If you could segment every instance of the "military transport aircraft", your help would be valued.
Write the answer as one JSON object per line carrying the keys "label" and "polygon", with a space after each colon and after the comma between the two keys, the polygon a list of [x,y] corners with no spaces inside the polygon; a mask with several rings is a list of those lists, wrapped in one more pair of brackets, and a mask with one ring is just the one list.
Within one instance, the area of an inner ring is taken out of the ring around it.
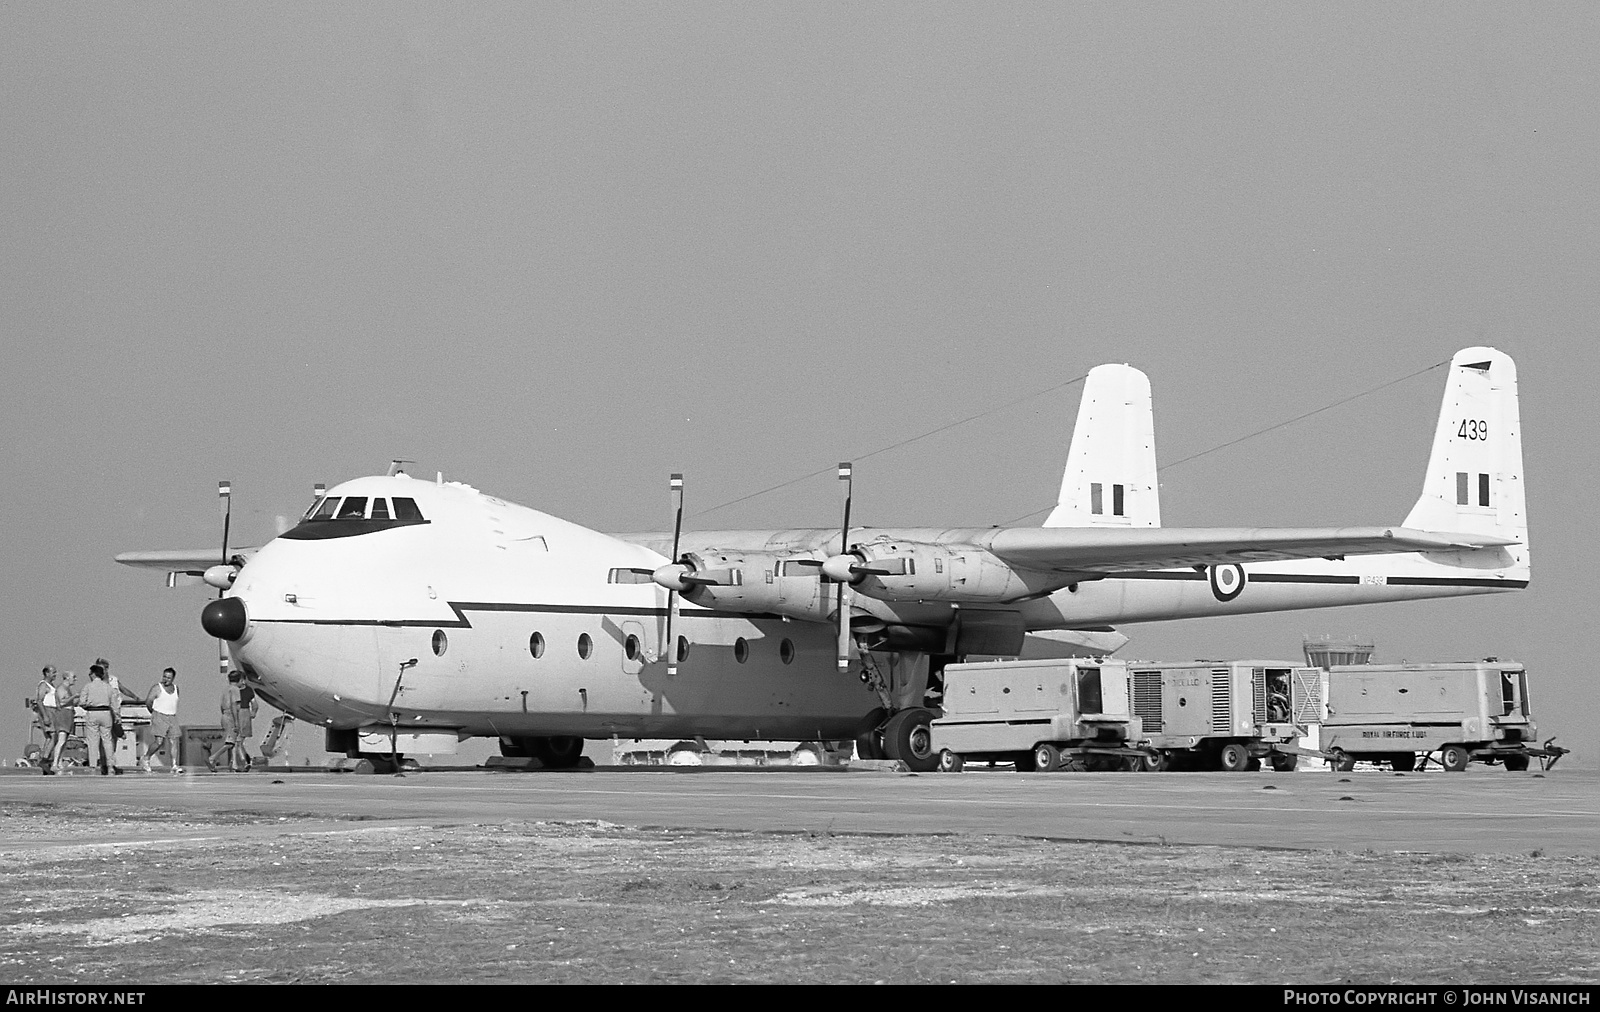
{"label": "military transport aircraft", "polygon": [[261,548],[233,553],[147,552],[118,555],[122,564],[204,574],[224,595],[205,606],[201,621],[267,702],[326,730],[327,747],[392,770],[405,753],[447,753],[468,736],[497,736],[503,752],[562,766],[577,762],[586,737],[856,741],[860,752],[933,769],[929,722],[937,710],[943,664],[970,654],[1017,654],[1027,635],[1169,619],[1394,601],[1521,589],[1530,573],[1515,367],[1507,354],[1479,346],[1454,355],[1421,497],[1401,526],[1289,529],[1160,527],[1148,380],[1128,366],[1101,366],[1087,379],[1058,505],[1042,528],[852,528],[846,464],[844,521],[838,529],[682,531],[681,480],[674,476],[677,516],[672,532],[612,536],[496,498],[461,483],[415,479],[401,472],[354,479],[326,491],[298,524]]}

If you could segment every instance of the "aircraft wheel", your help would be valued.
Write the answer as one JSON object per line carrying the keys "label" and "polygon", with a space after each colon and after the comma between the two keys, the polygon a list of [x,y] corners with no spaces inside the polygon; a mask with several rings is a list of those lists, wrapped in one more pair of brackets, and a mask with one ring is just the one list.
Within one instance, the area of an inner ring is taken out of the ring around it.
{"label": "aircraft wheel", "polygon": [[939,763],[938,768],[940,772],[955,773],[961,773],[964,767],[963,756],[948,749],[944,749],[939,754]]}
{"label": "aircraft wheel", "polygon": [[1291,772],[1296,769],[1299,755],[1273,752],[1269,760],[1273,770],[1277,772]]}
{"label": "aircraft wheel", "polygon": [[812,767],[824,765],[824,751],[820,744],[807,742],[797,746],[791,753],[789,759],[789,765],[799,767]]}
{"label": "aircraft wheel", "polygon": [[361,758],[367,761],[371,768],[373,774],[382,775],[390,775],[400,771],[400,763],[404,761],[404,757],[399,755],[392,756],[388,754],[372,753],[361,753]]}
{"label": "aircraft wheel", "polygon": [[1250,758],[1248,750],[1244,745],[1235,742],[1227,744],[1221,749],[1218,759],[1220,768],[1226,772],[1241,772],[1248,769]]}
{"label": "aircraft wheel", "polygon": [[1394,754],[1390,761],[1392,768],[1395,772],[1413,772],[1416,767],[1416,754],[1407,752]]}
{"label": "aircraft wheel", "polygon": [[1060,763],[1060,754],[1056,747],[1049,743],[1040,743],[1035,745],[1032,751],[1033,765],[1034,769],[1039,772],[1050,772],[1056,770]]}
{"label": "aircraft wheel", "polygon": [[1526,771],[1529,767],[1530,761],[1528,756],[1506,756],[1503,760],[1503,764],[1506,770],[1512,772],[1521,772]]}
{"label": "aircraft wheel", "polygon": [[1157,751],[1147,753],[1138,760],[1138,769],[1143,772],[1163,772],[1172,768],[1172,758],[1170,753]]}
{"label": "aircraft wheel", "polygon": [[699,766],[704,765],[704,756],[697,743],[689,742],[678,742],[669,749],[666,756],[666,764],[672,766]]}
{"label": "aircraft wheel", "polygon": [[564,769],[576,766],[583,753],[585,739],[569,736],[534,737],[530,742],[532,754],[539,759],[547,768]]}
{"label": "aircraft wheel", "polygon": [[931,727],[932,713],[923,708],[909,708],[897,712],[890,717],[883,730],[883,745],[888,757],[903,762],[913,772],[932,772],[937,768],[938,755],[933,746]]}
{"label": "aircraft wheel", "polygon": [[1440,764],[1446,771],[1459,772],[1466,770],[1471,760],[1470,752],[1464,745],[1452,744],[1443,747],[1440,751]]}
{"label": "aircraft wheel", "polygon": [[1355,761],[1349,754],[1339,749],[1333,749],[1330,753],[1333,757],[1331,761],[1335,771],[1340,772],[1349,772],[1354,769]]}

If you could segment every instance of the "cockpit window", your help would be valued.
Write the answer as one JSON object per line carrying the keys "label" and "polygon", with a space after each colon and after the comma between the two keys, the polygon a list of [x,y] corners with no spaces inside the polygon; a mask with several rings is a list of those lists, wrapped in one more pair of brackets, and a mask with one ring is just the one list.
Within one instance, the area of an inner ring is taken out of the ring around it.
{"label": "cockpit window", "polygon": [[370,514],[370,519],[375,520],[390,520],[388,500],[384,498],[373,498]]}
{"label": "cockpit window", "polygon": [[306,519],[313,521],[332,520],[340,500],[338,497],[324,497]]}
{"label": "cockpit window", "polygon": [[396,497],[393,502],[394,519],[402,521],[423,521],[423,517],[414,499],[410,498]]}
{"label": "cockpit window", "polygon": [[345,498],[336,516],[337,520],[364,519],[368,500],[367,497],[350,496]]}

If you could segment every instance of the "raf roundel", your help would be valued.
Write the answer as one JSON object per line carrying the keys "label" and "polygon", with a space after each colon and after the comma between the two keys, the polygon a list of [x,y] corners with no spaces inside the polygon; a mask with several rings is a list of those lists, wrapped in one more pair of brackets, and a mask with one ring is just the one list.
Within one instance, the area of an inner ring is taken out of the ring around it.
{"label": "raf roundel", "polygon": [[1217,600],[1223,602],[1232,601],[1240,595],[1247,581],[1242,565],[1234,564],[1209,567],[1208,578],[1211,590]]}

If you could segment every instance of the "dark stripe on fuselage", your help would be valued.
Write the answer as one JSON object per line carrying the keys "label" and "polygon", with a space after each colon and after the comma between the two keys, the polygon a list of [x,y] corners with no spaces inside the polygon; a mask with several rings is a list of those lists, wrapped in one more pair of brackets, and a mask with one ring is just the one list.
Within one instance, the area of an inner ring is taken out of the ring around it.
{"label": "dark stripe on fuselage", "polygon": [[[601,618],[612,617],[663,617],[667,613],[665,608],[617,607],[513,603],[509,602],[446,602],[457,617],[453,620],[423,619],[269,619],[255,620],[265,624],[285,624],[353,626],[456,628],[473,628],[466,616],[467,611],[508,613],[589,615]],[[678,618],[740,618],[748,620],[783,620],[777,614],[710,611],[680,611]]]}
{"label": "dark stripe on fuselage", "polygon": [[1443,578],[1390,576],[1386,581],[1388,585],[1415,586],[1501,587],[1511,589],[1525,589],[1530,583],[1526,580],[1510,580],[1494,578]]}
{"label": "dark stripe on fuselage", "polygon": [[[1384,583],[1391,586],[1484,587],[1499,587],[1507,589],[1525,589],[1530,581],[1493,578],[1387,576]],[[1261,583],[1343,585],[1359,585],[1363,579],[1358,575],[1260,573],[1247,571],[1248,583]],[[1205,581],[1205,573],[1185,571],[1153,571],[1111,574],[1105,579],[1120,580],[1156,580]]]}

